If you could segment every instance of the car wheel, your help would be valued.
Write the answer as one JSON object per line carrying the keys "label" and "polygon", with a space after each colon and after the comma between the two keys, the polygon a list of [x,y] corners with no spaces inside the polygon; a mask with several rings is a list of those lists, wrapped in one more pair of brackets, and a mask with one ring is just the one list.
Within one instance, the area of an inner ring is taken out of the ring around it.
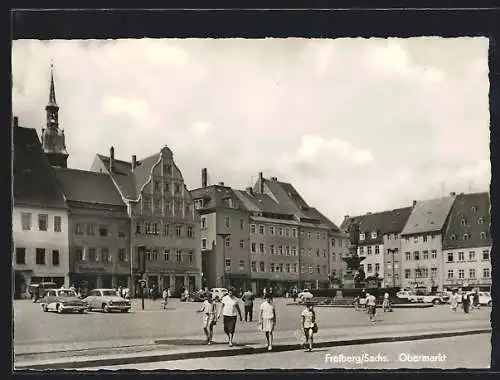
{"label": "car wheel", "polygon": [[109,306],[106,304],[102,304],[102,308],[104,312],[109,313],[110,311]]}
{"label": "car wheel", "polygon": [[42,308],[43,312],[48,312],[48,309],[46,304],[42,304]]}
{"label": "car wheel", "polygon": [[35,302],[37,301],[35,296],[32,296],[31,298],[33,303],[37,303]]}
{"label": "car wheel", "polygon": [[59,304],[57,304],[56,307],[56,311],[61,314],[63,313],[63,309],[61,308]]}
{"label": "car wheel", "polygon": [[433,302],[434,305],[438,305],[441,304],[440,300],[438,299],[434,299]]}
{"label": "car wheel", "polygon": [[83,314],[85,311],[85,309],[81,309],[80,311],[79,309],[79,313]]}
{"label": "car wheel", "polygon": [[491,307],[492,305],[492,301],[491,300],[488,302],[488,306],[490,306]]}

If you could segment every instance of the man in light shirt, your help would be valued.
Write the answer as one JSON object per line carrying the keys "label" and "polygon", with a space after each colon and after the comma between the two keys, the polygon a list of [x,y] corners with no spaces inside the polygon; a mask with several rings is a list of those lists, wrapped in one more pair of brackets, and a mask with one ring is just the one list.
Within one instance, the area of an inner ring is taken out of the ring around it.
{"label": "man in light shirt", "polygon": [[374,295],[367,293],[366,294],[366,304],[368,308],[369,317],[371,322],[375,322],[376,312],[376,299]]}
{"label": "man in light shirt", "polygon": [[217,320],[220,319],[221,315],[223,316],[224,331],[228,337],[228,343],[231,348],[233,345],[233,340],[235,329],[237,315],[239,315],[241,321],[243,320],[241,311],[240,307],[238,303],[238,299],[234,296],[235,288],[230,288],[227,295],[222,298],[221,303],[221,307],[218,314]]}

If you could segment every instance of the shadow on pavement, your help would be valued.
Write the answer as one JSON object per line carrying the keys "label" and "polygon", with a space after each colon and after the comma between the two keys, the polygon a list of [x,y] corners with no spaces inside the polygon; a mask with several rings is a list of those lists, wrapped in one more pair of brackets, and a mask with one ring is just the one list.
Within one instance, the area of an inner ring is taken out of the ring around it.
{"label": "shadow on pavement", "polygon": [[[166,339],[164,340],[156,340],[155,343],[158,344],[172,345],[185,346],[193,346],[200,345],[207,346],[206,340],[202,339]],[[253,344],[259,344],[255,342],[246,342],[244,343],[233,343],[233,347],[242,347]],[[227,345],[227,342],[212,342],[212,345]]]}

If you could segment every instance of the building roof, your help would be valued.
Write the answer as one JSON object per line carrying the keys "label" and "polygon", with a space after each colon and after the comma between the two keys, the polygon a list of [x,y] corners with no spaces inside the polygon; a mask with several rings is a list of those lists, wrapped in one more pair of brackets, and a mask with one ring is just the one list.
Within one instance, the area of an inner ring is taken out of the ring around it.
{"label": "building roof", "polygon": [[68,201],[72,201],[99,204],[121,206],[126,207],[118,191],[114,185],[110,176],[104,173],[100,173],[89,171],[61,168],[54,168],[56,176],[65,196]]}
{"label": "building roof", "polygon": [[[391,233],[401,233],[405,226],[412,210],[412,207],[406,207],[397,209],[350,217],[346,217],[341,225],[341,231],[348,232],[350,222],[355,221],[359,223],[360,233],[365,233],[365,239],[359,242],[360,245],[367,244],[379,244],[383,242],[383,235]],[[372,238],[371,233],[373,232],[377,232],[377,238]]]}
{"label": "building roof", "polygon": [[13,182],[14,192],[14,204],[21,204],[44,207],[66,208],[66,206],[63,194],[58,184],[54,173],[42,149],[36,130],[31,128],[15,127],[13,132],[14,136],[14,159],[13,163],[14,178]]}
{"label": "building roof", "polygon": [[[492,245],[492,240],[489,232],[491,219],[490,210],[490,198],[487,192],[464,194],[457,195],[452,207],[443,240],[443,249],[486,247]],[[481,232],[486,232],[486,239],[481,239]],[[464,234],[468,234],[468,239],[464,240]]]}
{"label": "building roof", "polygon": [[235,190],[235,192],[242,201],[245,206],[249,211],[266,213],[287,215],[288,214],[293,215],[288,212],[288,210],[274,200],[267,194],[261,194],[253,192],[250,194],[249,192],[240,190]]}
{"label": "building roof", "polygon": [[[227,208],[238,209],[242,211],[249,211],[245,204],[236,193],[236,191],[231,188],[227,186],[219,185],[210,185],[210,186],[199,188],[191,191],[191,196],[193,200],[198,199],[204,199],[204,204],[203,209],[207,210],[217,208]],[[229,199],[233,200],[237,206],[235,207],[230,207],[229,203]]]}
{"label": "building roof", "polygon": [[416,234],[430,232],[440,231],[445,227],[445,223],[450,212],[456,196],[451,196],[416,202],[405,226],[402,232],[402,235]]}

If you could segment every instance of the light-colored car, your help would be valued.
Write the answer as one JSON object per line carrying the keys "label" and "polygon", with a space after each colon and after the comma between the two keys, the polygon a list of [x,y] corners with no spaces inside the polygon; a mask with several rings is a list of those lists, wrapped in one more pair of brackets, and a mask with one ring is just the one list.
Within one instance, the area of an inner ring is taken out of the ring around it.
{"label": "light-colored car", "polygon": [[479,301],[480,305],[483,305],[492,306],[492,299],[490,293],[486,292],[479,292]]}
{"label": "light-colored car", "polygon": [[228,290],[225,288],[213,288],[210,290],[212,298],[215,301],[220,301],[224,296],[228,294]]}
{"label": "light-colored car", "polygon": [[123,312],[127,312],[131,309],[131,304],[129,300],[119,296],[117,290],[113,289],[93,289],[83,301],[87,303],[89,311],[98,309],[105,312],[118,311]]}
{"label": "light-colored car", "polygon": [[309,299],[313,298],[313,294],[307,289],[304,290],[298,294],[298,300],[302,302],[308,299]]}
{"label": "light-colored car", "polygon": [[44,312],[53,311],[60,313],[71,312],[76,312],[83,313],[86,311],[87,307],[86,303],[80,299],[74,291],[70,289],[46,289],[44,297],[40,301],[41,307]]}

